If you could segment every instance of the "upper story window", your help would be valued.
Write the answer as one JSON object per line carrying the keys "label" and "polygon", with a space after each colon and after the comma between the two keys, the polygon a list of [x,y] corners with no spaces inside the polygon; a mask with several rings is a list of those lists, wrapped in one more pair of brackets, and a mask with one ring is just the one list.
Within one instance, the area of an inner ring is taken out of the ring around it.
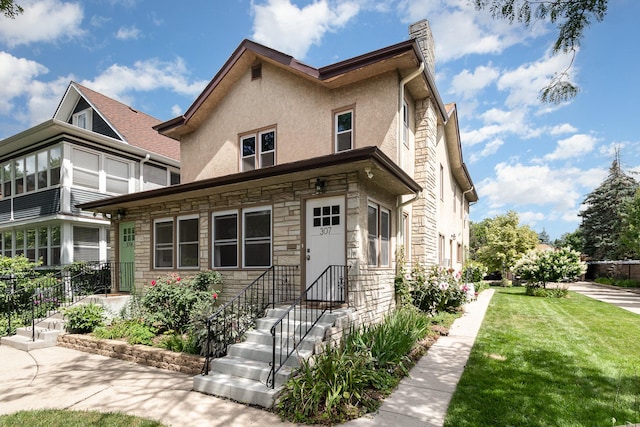
{"label": "upper story window", "polygon": [[73,114],[72,119],[72,124],[78,127],[85,129],[92,130],[92,109],[86,109],[77,113]]}
{"label": "upper story window", "polygon": [[130,192],[131,166],[131,162],[108,156],[104,154],[87,150],[77,148],[73,148],[72,153],[72,160],[73,164],[72,175],[72,185],[84,187],[108,193],[122,194],[126,194]]}
{"label": "upper story window", "polygon": [[61,152],[61,147],[57,146],[52,148],[40,151],[36,153],[28,155],[0,165],[0,192],[4,198],[46,188],[60,184]]}
{"label": "upper story window", "polygon": [[408,105],[406,101],[403,101],[403,106],[402,110],[403,114],[403,132],[402,137],[404,145],[408,148],[409,146],[409,112]]}
{"label": "upper story window", "polygon": [[275,165],[276,139],[276,132],[274,128],[265,130],[241,136],[240,141],[242,154],[241,167],[242,172]]}
{"label": "upper story window", "polygon": [[354,111],[352,110],[337,112],[334,117],[335,129],[335,151],[338,152],[353,149],[353,127]]}

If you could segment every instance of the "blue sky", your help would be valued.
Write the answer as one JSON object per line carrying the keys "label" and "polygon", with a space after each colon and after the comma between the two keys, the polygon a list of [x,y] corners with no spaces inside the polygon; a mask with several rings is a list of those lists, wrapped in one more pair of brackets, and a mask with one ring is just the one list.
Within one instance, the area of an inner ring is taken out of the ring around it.
{"label": "blue sky", "polygon": [[185,110],[245,37],[287,53],[317,68],[408,39],[408,24],[428,18],[436,43],[436,82],[444,102],[457,102],[464,158],[481,200],[470,209],[473,222],[515,209],[522,222],[538,232],[544,230],[554,239],[579,227],[578,211],[585,196],[604,180],[618,147],[623,165],[627,172],[640,171],[639,88],[637,81],[640,71],[638,47],[640,28],[635,22],[640,13],[638,0],[610,0],[606,19],[588,28],[571,70],[571,80],[582,89],[576,99],[563,105],[540,104],[537,94],[550,76],[565,69],[570,59],[562,55],[552,56],[549,49],[557,33],[547,22],[537,22],[529,28],[492,19],[487,12],[479,13],[465,0],[242,0],[177,2],[162,0],[18,0],[26,12],[14,20],[0,17],[0,138],[5,138],[50,118],[71,79],[166,121]]}

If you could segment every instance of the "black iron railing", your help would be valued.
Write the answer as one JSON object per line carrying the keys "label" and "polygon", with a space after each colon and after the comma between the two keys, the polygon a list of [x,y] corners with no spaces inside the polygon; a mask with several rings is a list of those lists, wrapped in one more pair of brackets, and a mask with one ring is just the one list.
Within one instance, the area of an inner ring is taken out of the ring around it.
{"label": "black iron railing", "polygon": [[338,304],[344,304],[348,281],[348,266],[333,265],[326,268],[322,274],[297,298],[275,322],[271,329],[272,343],[272,359],[270,372],[267,381],[267,387],[275,388],[275,377],[278,372],[286,363],[291,356],[327,311],[331,312]]}
{"label": "black iron railing", "polygon": [[23,325],[31,328],[32,337],[35,341],[35,333],[37,324],[59,312],[62,308],[72,305],[90,295],[102,294],[106,295],[110,292],[112,284],[112,271],[133,271],[133,263],[87,262],[82,262],[51,269],[42,269],[34,270],[32,274],[19,278],[14,275],[0,277],[4,291],[4,302],[0,301],[0,307],[7,318],[7,335],[14,335],[15,321],[12,325],[12,319]]}
{"label": "black iron railing", "polygon": [[228,346],[241,341],[247,331],[255,326],[256,320],[264,314],[267,308],[280,304],[293,301],[299,292],[299,266],[272,266],[262,274],[236,296],[227,302],[206,320],[207,340],[205,351],[205,363],[202,374],[207,375],[209,371],[211,359],[226,355]]}

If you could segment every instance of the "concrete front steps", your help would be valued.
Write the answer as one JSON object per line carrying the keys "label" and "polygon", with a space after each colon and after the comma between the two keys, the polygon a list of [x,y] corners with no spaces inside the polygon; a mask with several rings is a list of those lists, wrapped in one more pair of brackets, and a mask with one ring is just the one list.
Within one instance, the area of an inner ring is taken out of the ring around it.
{"label": "concrete front steps", "polygon": [[[58,312],[46,319],[41,321],[35,325],[35,335],[31,326],[18,328],[16,330],[16,335],[0,337],[0,345],[6,345],[24,351],[29,351],[48,347],[52,347],[56,345],[58,335],[65,333],[65,324],[62,313]],[[94,303],[104,306],[107,317],[113,317],[118,314],[128,303],[130,299],[130,295],[91,295],[75,303],[74,305]]]}
{"label": "concrete front steps", "polygon": [[[332,338],[340,337],[343,331],[349,328],[355,317],[354,309],[341,308],[325,313],[309,334],[276,375],[274,389],[267,387],[267,380],[269,375],[273,349],[270,329],[275,322],[284,312],[284,308],[269,309],[264,317],[256,321],[256,329],[247,332],[245,342],[229,345],[226,357],[212,359],[209,374],[195,376],[193,382],[193,389],[200,392],[230,399],[247,404],[269,408],[273,406],[284,384],[295,369],[300,366],[300,361],[322,351],[324,347]],[[285,337],[281,339],[279,333],[276,337],[276,358],[280,353],[280,343],[293,349],[293,337]],[[304,327],[305,323],[297,319],[291,321],[288,326],[290,331]],[[286,323],[282,331],[287,331]]]}

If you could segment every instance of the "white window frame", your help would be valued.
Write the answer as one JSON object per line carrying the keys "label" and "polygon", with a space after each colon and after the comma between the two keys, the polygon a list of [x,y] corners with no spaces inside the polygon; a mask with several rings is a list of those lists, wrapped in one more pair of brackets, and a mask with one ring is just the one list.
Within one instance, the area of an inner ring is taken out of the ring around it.
{"label": "white window frame", "polygon": [[[277,132],[275,127],[270,127],[244,134],[240,136],[240,170],[243,172],[276,165],[277,139]],[[270,133],[273,133],[273,149],[264,151],[262,149],[262,140],[263,136]],[[254,152],[249,155],[244,155],[244,141],[254,138]],[[272,164],[265,164],[264,160],[264,156],[273,152],[273,160]],[[245,162],[250,160],[248,159],[253,159],[252,167],[245,166]]]}
{"label": "white window frame", "polygon": [[[212,238],[211,249],[212,247],[211,256],[211,264],[213,268],[238,268],[240,259],[239,248],[239,220],[240,214],[238,210],[226,210],[212,213],[211,232]],[[224,239],[220,238],[216,235],[216,219],[223,217],[230,217],[235,215],[235,238],[228,238]],[[217,254],[216,248],[220,246],[235,246],[236,260],[235,265],[222,265],[216,256]]]}
{"label": "white window frame", "polygon": [[[176,218],[176,248],[178,268],[183,269],[198,269],[200,264],[199,256],[200,252],[199,237],[199,233],[200,227],[198,214],[181,216]],[[183,241],[181,239],[181,232],[182,224],[187,221],[192,221],[195,220],[196,226],[196,239]],[[190,247],[195,245],[195,264],[185,264],[184,261],[185,256],[183,253],[183,249],[188,246]]]}
{"label": "white window frame", "polygon": [[[125,160],[118,158],[110,156],[104,156],[103,166],[105,178],[104,188],[104,192],[114,194],[129,194],[131,191],[131,179],[132,175],[131,170],[131,163]],[[127,176],[126,178],[116,175],[110,174],[107,168],[108,161],[116,162],[120,163],[126,166]],[[126,184],[126,192],[109,191],[108,187],[110,180],[114,182],[120,182]]]}
{"label": "white window frame", "polygon": [[[352,109],[347,109],[338,111],[334,113],[334,146],[335,152],[348,151],[354,149],[354,133],[355,113],[355,109],[351,108]],[[347,114],[351,114],[351,119],[350,128],[345,130],[340,130],[339,122],[340,123],[339,117]],[[349,147],[347,148],[340,149],[339,139],[341,135],[345,135],[350,134],[349,141]]]}
{"label": "white window frame", "polygon": [[73,114],[72,119],[72,123],[73,125],[83,129],[92,130],[92,111],[91,107]]}
{"label": "white window frame", "polygon": [[[273,254],[273,214],[271,206],[262,206],[258,207],[248,208],[242,210],[242,262],[243,268],[268,268],[272,266]],[[246,224],[247,220],[247,214],[258,212],[269,212],[269,236],[249,237],[247,236],[248,232],[248,228]],[[266,243],[268,240],[269,246],[268,265],[250,264],[252,265],[247,264],[247,244],[259,243],[261,242]]]}
{"label": "white window frame", "polygon": [[[373,267],[389,267],[391,255],[391,211],[385,208],[379,204],[369,200],[367,210],[367,219],[368,251],[367,258],[368,266]],[[375,227],[372,228],[369,222],[369,209],[375,210]],[[386,216],[386,228],[383,228],[383,216]]]}
{"label": "white window frame", "polygon": [[[166,218],[162,218],[154,219],[153,224],[153,268],[155,269],[162,270],[173,269],[175,260],[175,250],[174,246],[175,240],[175,225],[173,216]],[[160,224],[166,224],[171,223],[171,241],[161,243],[162,247],[159,247],[157,236],[157,226]],[[170,250],[171,252],[171,261],[169,266],[159,266],[158,263],[159,259],[158,254],[159,250],[165,251]]]}
{"label": "white window frame", "polygon": [[408,148],[409,148],[409,111],[408,104],[405,99],[404,101],[403,99],[402,115],[403,125],[403,132],[402,137],[404,145]]}
{"label": "white window frame", "polygon": [[[100,153],[88,150],[81,149],[73,146],[72,151],[72,179],[71,181],[73,186],[92,189],[93,190],[101,191],[101,176],[100,178],[101,162]],[[76,153],[82,153],[94,156],[96,156],[98,161],[98,170],[88,169],[82,165],[78,162],[76,157]],[[85,173],[90,176],[95,176],[97,185],[97,187],[94,187],[75,182],[75,178],[76,170]]]}

